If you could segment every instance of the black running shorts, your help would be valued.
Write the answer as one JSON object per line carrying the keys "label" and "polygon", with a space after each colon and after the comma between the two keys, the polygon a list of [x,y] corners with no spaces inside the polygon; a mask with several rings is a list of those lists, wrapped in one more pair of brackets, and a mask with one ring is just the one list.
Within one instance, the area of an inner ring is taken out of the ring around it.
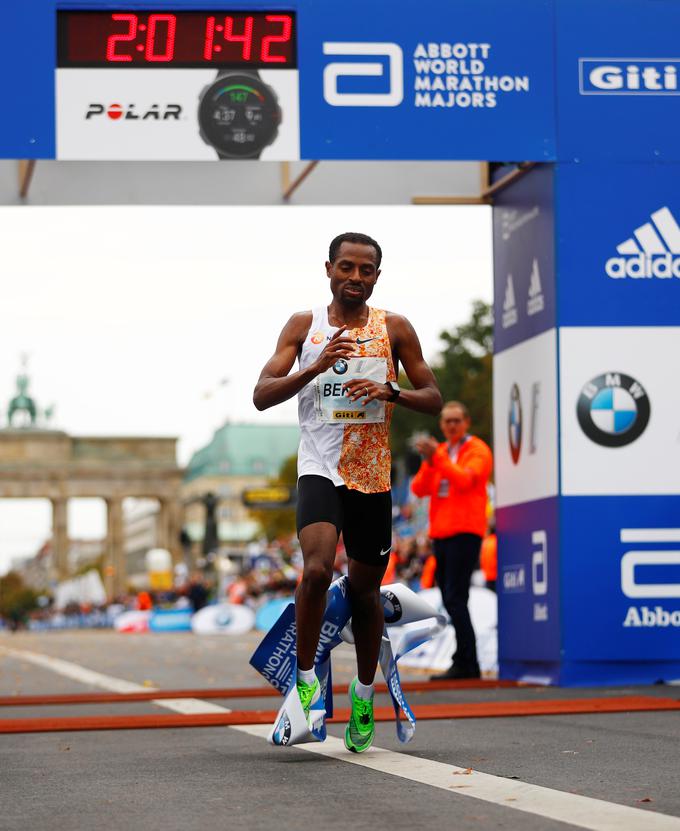
{"label": "black running shorts", "polygon": [[349,558],[371,565],[386,565],[391,547],[392,529],[392,505],[391,492],[365,493],[342,486],[335,486],[330,479],[316,475],[303,475],[298,481],[297,524],[298,535],[305,526],[318,522],[327,522],[335,525],[338,535],[342,532],[346,551]]}

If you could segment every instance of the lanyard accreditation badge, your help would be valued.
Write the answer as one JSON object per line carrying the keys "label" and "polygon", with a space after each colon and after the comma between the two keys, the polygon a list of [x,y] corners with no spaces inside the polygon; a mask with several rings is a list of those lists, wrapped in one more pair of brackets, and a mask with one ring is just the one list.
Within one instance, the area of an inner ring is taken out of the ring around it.
{"label": "lanyard accreditation badge", "polygon": [[382,384],[387,382],[387,361],[385,357],[362,357],[364,358],[340,359],[329,369],[317,376],[314,382],[315,396],[315,408],[317,421],[329,423],[381,423],[385,421],[385,411],[384,402],[375,400],[363,405],[364,396],[352,403],[343,386],[349,381],[360,378]]}

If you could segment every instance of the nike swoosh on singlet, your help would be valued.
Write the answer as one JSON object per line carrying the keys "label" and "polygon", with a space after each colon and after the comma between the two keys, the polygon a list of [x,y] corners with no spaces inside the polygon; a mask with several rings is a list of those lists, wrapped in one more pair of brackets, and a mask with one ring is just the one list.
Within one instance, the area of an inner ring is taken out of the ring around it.
{"label": "nike swoosh on singlet", "polygon": [[357,338],[356,343],[358,344],[362,344],[367,343],[373,340],[377,339],[377,336],[373,336],[375,337],[363,339]]}
{"label": "nike swoosh on singlet", "polygon": [[391,545],[387,550],[383,551],[382,549],[380,552],[380,556],[385,556],[390,553],[391,549]]}

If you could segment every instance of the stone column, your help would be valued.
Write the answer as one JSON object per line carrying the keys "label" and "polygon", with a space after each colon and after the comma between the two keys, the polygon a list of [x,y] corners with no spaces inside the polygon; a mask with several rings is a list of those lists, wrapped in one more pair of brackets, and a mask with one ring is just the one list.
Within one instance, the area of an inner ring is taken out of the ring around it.
{"label": "stone column", "polygon": [[125,591],[127,571],[127,567],[124,545],[122,499],[118,498],[107,499],[107,539],[106,588],[108,596],[114,596]]}
{"label": "stone column", "polygon": [[51,500],[52,506],[52,524],[53,564],[56,575],[59,581],[66,579],[69,575],[68,552],[69,547],[67,510],[68,502],[67,498],[55,498]]}
{"label": "stone column", "polygon": [[179,540],[182,524],[182,507],[178,499],[159,499],[159,509],[157,525],[157,546],[171,552],[173,566],[183,562],[183,552]]}

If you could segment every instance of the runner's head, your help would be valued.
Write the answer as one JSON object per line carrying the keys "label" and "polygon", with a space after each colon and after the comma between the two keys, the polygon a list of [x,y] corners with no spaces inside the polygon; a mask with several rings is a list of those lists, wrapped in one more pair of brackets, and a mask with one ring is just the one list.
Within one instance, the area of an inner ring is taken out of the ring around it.
{"label": "runner's head", "polygon": [[370,237],[364,234],[351,232],[338,235],[331,243],[329,249],[329,259],[326,263],[326,271],[331,283],[331,290],[335,299],[346,306],[363,305],[371,295],[379,275],[382,252],[378,243]]}
{"label": "runner's head", "polygon": [[456,401],[450,401],[445,403],[440,416],[440,427],[445,438],[450,444],[455,444],[461,440],[469,430],[471,422],[469,412],[466,406],[460,402]]}

